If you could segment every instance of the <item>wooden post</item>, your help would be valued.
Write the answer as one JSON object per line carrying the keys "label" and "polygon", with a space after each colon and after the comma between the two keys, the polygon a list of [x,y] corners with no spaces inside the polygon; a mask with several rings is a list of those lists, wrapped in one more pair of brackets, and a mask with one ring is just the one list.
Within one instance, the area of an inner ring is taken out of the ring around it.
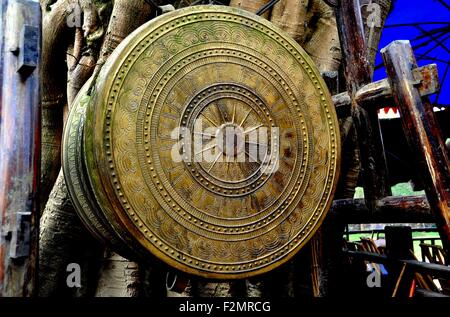
{"label": "wooden post", "polygon": [[352,116],[357,131],[360,150],[365,197],[367,205],[370,209],[374,207],[376,200],[391,195],[391,190],[388,181],[387,166],[376,108],[372,107],[365,109],[359,106],[355,101],[355,95],[359,88],[371,82],[371,70],[367,56],[363,22],[361,17],[360,4],[359,0],[340,0],[336,7],[336,16],[343,59],[347,88],[352,100]]}
{"label": "wooden post", "polygon": [[407,226],[385,226],[386,248],[386,254],[389,259],[394,260],[390,263],[398,263],[396,264],[391,264],[387,267],[389,274],[389,288],[392,292],[392,297],[408,297],[409,291],[413,276],[409,270],[407,270],[406,264],[401,264],[395,260],[408,260],[413,258],[411,252],[413,248],[412,232],[411,227]]}
{"label": "wooden post", "polygon": [[411,227],[407,226],[385,226],[386,248],[386,253],[388,257],[397,259],[401,259],[405,260],[407,259],[411,259],[411,255],[410,250],[413,250],[412,232]]}
{"label": "wooden post", "polygon": [[[387,168],[376,108],[364,109],[356,103],[355,95],[360,88],[371,82],[371,69],[367,57],[363,22],[361,17],[360,4],[358,0],[342,0],[340,1],[326,1],[335,8],[336,16],[344,67],[347,88],[351,102],[351,115],[357,134],[360,151],[366,204],[371,210],[375,207],[377,199],[380,199],[391,194],[387,176]],[[323,246],[315,251],[313,256],[323,264],[320,268],[315,268],[314,274],[315,282],[315,295],[319,296],[339,294],[343,279],[339,265],[342,257],[342,241],[345,225],[341,223],[335,223],[328,216],[323,225],[327,234],[319,235],[313,243],[320,242]]]}
{"label": "wooden post", "polygon": [[40,38],[41,23],[39,2],[35,0],[3,0],[0,5],[1,24],[0,33],[1,52],[0,71],[1,77],[0,152],[0,296],[31,296],[35,294],[36,273],[39,213],[37,198],[37,185],[39,181],[40,119],[39,70]]}
{"label": "wooden post", "polygon": [[402,124],[404,132],[414,156],[418,171],[423,181],[427,198],[436,220],[448,261],[450,254],[450,197],[449,193],[450,187],[449,161],[442,136],[430,102],[427,97],[421,97],[416,87],[417,83],[412,71],[417,65],[412,48],[409,41],[394,41],[381,51],[394,95],[394,99],[400,111]]}
{"label": "wooden post", "polygon": [[388,14],[391,9],[393,0],[361,0],[361,8],[363,20],[366,24],[365,31],[365,35],[367,46],[367,55],[369,63],[372,69],[372,74],[374,68],[375,58],[378,51],[378,47],[380,40],[383,28]]}

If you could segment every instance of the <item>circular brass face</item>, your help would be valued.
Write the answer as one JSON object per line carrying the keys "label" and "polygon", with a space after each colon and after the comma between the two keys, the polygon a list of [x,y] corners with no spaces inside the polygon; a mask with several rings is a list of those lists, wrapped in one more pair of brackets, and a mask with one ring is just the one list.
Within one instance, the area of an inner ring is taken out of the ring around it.
{"label": "circular brass face", "polygon": [[210,278],[232,279],[252,276],[277,267],[292,257],[311,237],[322,221],[330,205],[337,178],[340,151],[337,119],[328,91],[316,68],[303,49],[283,32],[264,19],[235,8],[219,6],[195,6],[165,14],[139,28],[119,45],[99,75],[87,112],[84,146],[88,173],[95,195],[105,217],[117,231],[134,239],[136,248],[152,254],[180,270]]}

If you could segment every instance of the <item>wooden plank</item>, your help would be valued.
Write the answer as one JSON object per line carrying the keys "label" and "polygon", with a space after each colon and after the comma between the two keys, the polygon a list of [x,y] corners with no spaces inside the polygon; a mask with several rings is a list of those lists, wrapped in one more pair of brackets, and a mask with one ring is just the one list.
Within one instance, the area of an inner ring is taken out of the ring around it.
{"label": "wooden plank", "polygon": [[444,142],[431,105],[427,97],[421,97],[415,86],[416,79],[410,70],[418,67],[409,41],[394,41],[381,51],[384,62],[394,94],[394,99],[399,109],[404,133],[414,156],[417,170],[423,182],[430,207],[435,217],[436,221],[447,257],[447,261],[450,254],[450,196],[449,192],[450,176],[449,171],[450,167]]}
{"label": "wooden plank", "polygon": [[353,101],[351,109],[353,121],[357,130],[361,157],[361,164],[363,176],[365,198],[369,208],[373,208],[376,200],[391,195],[391,190],[388,182],[387,167],[378,118],[376,109],[372,107],[365,109],[361,107],[355,102],[354,98],[358,90],[365,85],[371,82],[371,69],[367,57],[363,22],[362,21],[359,0],[342,0],[338,2],[336,9],[336,16],[340,40],[347,87],[350,96]]}
{"label": "wooden plank", "polygon": [[0,63],[2,77],[1,90],[0,155],[0,213],[1,217],[0,232],[0,296],[33,296],[35,291],[35,281],[37,252],[39,215],[37,197],[37,187],[39,175],[40,123],[39,68],[38,59],[40,51],[40,8],[37,0],[9,0],[2,2],[2,20],[3,26],[0,33],[3,42],[2,49],[2,59]]}

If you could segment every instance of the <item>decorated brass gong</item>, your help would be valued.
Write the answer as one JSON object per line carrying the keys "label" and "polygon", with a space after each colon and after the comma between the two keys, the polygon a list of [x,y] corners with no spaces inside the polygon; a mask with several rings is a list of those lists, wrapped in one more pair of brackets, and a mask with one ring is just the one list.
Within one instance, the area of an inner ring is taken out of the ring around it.
{"label": "decorated brass gong", "polygon": [[182,271],[207,277],[227,279],[248,277],[273,269],[290,259],[311,237],[322,221],[330,205],[337,178],[340,146],[337,120],[329,94],[316,68],[303,49],[283,32],[264,19],[238,9],[221,6],[194,6],[162,15],[141,27],[123,41],[104,65],[94,87],[87,108],[83,147],[88,181],[93,191],[92,196],[110,227],[109,232],[140,254],[152,254]]}
{"label": "decorated brass gong", "polygon": [[83,148],[83,132],[87,107],[91,99],[87,92],[91,84],[90,79],[81,89],[77,95],[70,110],[66,125],[64,131],[62,151],[63,170],[66,184],[73,204],[81,220],[88,230],[99,240],[105,244],[111,245],[115,250],[128,257],[132,257],[135,252],[131,252],[129,245],[132,245],[130,240],[120,236],[120,232],[115,232],[110,223],[105,217],[101,209],[98,205],[90,185],[85,166],[85,158]]}

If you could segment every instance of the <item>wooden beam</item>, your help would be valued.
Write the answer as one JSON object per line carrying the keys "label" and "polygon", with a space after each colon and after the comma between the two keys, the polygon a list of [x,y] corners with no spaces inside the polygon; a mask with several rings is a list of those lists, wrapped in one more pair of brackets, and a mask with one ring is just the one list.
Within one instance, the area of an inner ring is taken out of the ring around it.
{"label": "wooden beam", "polygon": [[337,221],[348,224],[371,223],[434,223],[435,221],[429,205],[425,196],[399,196],[397,197],[386,197],[376,201],[374,208],[371,211],[366,205],[364,199],[340,199],[334,201],[327,217],[333,218],[333,222]]}
{"label": "wooden beam", "polygon": [[395,41],[381,50],[383,59],[393,92],[395,102],[399,109],[404,132],[413,154],[417,170],[423,182],[427,198],[436,221],[447,257],[447,263],[450,255],[450,177],[450,166],[444,142],[430,102],[427,97],[421,97],[415,86],[416,79],[411,71],[418,67],[409,41]]}
{"label": "wooden beam", "polygon": [[[422,262],[415,260],[397,260],[401,263],[405,263],[409,268],[413,269],[416,273],[432,274],[433,276],[445,278],[450,279],[450,267],[442,265],[424,262]],[[394,260],[384,255],[374,253],[359,251],[352,251],[348,250],[343,252],[353,258],[382,264],[386,264],[390,263]]]}
{"label": "wooden beam", "polygon": [[33,296],[35,292],[39,213],[37,187],[39,182],[40,124],[39,66],[41,18],[39,2],[35,0],[3,0],[0,13],[2,26],[0,30],[1,44],[1,52],[0,71],[1,75],[0,152],[0,296]]}
{"label": "wooden beam", "polygon": [[347,90],[352,101],[351,113],[357,131],[361,157],[361,163],[364,187],[365,198],[366,202],[370,209],[374,208],[375,200],[391,195],[391,191],[388,180],[386,159],[384,151],[378,118],[377,110],[372,107],[365,109],[359,106],[355,100],[355,96],[358,90],[365,85],[372,82],[371,75],[371,68],[368,61],[365,41],[364,26],[362,21],[359,0],[340,0],[335,9],[341,47],[343,55],[343,61],[347,86]]}
{"label": "wooden beam", "polygon": [[414,258],[413,250],[412,230],[410,226],[394,226],[390,225],[385,227],[385,252],[387,257],[392,260],[390,263],[386,264],[386,268],[389,273],[387,277],[387,287],[392,293],[391,297],[400,297],[404,298],[408,297],[414,279],[414,275],[412,271],[408,269],[406,263],[397,261],[400,260],[410,260]]}
{"label": "wooden beam", "polygon": [[[370,107],[372,106],[378,109],[395,106],[395,102],[393,96],[393,92],[390,85],[389,79],[386,78],[363,86],[356,92],[354,97],[356,102],[361,106],[366,107]],[[415,85],[421,97],[429,96],[439,91],[440,87],[437,66],[436,64],[431,64],[412,70],[415,81]],[[332,97],[336,108],[343,107],[351,107],[351,98],[349,92],[343,92]]]}

